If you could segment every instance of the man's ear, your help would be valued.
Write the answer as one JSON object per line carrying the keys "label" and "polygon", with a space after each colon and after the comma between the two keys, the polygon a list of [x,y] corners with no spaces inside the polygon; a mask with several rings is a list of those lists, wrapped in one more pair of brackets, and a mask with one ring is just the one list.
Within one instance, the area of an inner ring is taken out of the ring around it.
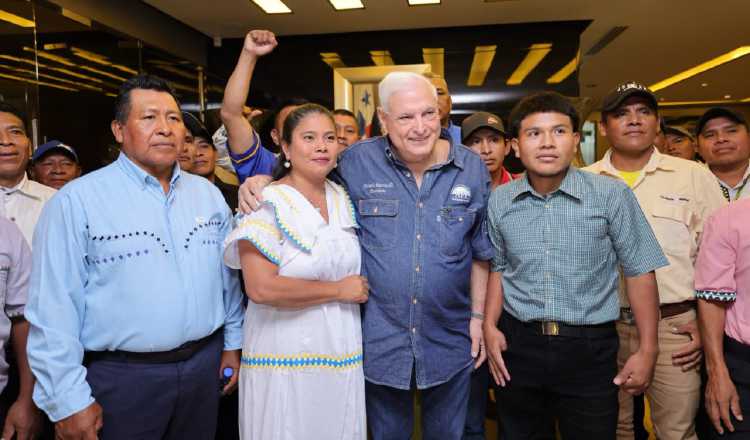
{"label": "man's ear", "polygon": [[124,136],[123,135],[123,130],[121,125],[119,121],[115,120],[114,119],[111,123],[111,129],[117,143],[122,144]]}
{"label": "man's ear", "polygon": [[275,145],[280,146],[281,146],[281,137],[277,129],[273,128],[270,132],[271,137]]}
{"label": "man's ear", "polygon": [[519,147],[520,149],[519,143],[517,138],[513,138],[510,140],[511,148],[512,148],[514,152],[516,157],[520,159],[520,154]]}

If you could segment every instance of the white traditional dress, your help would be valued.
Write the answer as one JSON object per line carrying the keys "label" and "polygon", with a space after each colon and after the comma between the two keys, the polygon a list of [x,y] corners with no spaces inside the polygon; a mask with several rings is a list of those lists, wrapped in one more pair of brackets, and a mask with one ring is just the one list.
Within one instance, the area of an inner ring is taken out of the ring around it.
{"label": "white traditional dress", "polygon": [[[335,302],[298,309],[282,308],[256,304],[250,301],[245,316],[242,364],[239,382],[240,402],[240,433],[243,440],[324,439],[366,439],[366,431],[361,329],[359,305]],[[279,266],[279,275],[308,280],[335,281],[360,273],[360,247],[354,230],[357,226],[353,206],[342,186],[326,181],[326,195],[329,223],[325,223],[319,212],[300,193],[290,186],[281,184],[270,185],[263,192],[264,202],[258,211],[238,218],[236,227],[225,241],[225,263],[231,267],[239,269],[238,240],[248,240],[268,259]]]}

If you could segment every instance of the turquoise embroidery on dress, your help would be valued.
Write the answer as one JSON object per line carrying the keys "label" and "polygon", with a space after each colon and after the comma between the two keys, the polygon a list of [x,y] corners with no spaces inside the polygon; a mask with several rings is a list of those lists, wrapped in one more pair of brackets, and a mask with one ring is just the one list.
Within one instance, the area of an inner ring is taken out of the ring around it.
{"label": "turquoise embroidery on dress", "polygon": [[697,290],[696,293],[697,298],[707,300],[725,302],[730,302],[736,300],[736,292],[721,291],[705,290]]}
{"label": "turquoise embroidery on dress", "polygon": [[282,355],[268,354],[263,354],[244,356],[240,359],[244,368],[283,369],[317,368],[326,369],[347,369],[356,367],[362,364],[363,356],[361,351],[340,356],[317,354]]}
{"label": "turquoise embroidery on dress", "polygon": [[281,260],[280,256],[272,251],[268,246],[264,244],[257,232],[259,230],[263,230],[277,241],[280,239],[280,234],[276,228],[272,225],[263,221],[251,218],[238,218],[237,235],[239,239],[245,239],[249,241],[267,258],[276,265],[280,265]]}

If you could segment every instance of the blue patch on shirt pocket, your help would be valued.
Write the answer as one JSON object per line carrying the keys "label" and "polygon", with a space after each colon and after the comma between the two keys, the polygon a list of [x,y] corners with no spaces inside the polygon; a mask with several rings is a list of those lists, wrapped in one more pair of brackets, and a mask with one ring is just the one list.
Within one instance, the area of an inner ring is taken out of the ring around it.
{"label": "blue patch on shirt pocket", "polygon": [[361,230],[360,235],[362,245],[369,248],[380,249],[389,249],[396,245],[396,228],[398,212],[398,200],[374,199],[364,199],[358,201],[358,209],[360,225]]}
{"label": "blue patch on shirt pocket", "polygon": [[451,259],[455,259],[464,257],[469,248],[470,239],[467,235],[474,224],[476,213],[476,209],[452,206],[442,208],[439,215],[440,227],[440,252],[442,256]]}

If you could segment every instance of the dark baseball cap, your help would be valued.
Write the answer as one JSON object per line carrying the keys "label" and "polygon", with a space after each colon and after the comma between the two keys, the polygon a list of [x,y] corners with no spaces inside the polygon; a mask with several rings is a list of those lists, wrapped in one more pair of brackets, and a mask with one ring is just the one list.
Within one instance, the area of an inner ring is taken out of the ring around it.
{"label": "dark baseball cap", "polygon": [[619,85],[611,91],[603,98],[601,108],[601,113],[611,112],[618,108],[625,100],[633,96],[642,96],[648,100],[654,110],[658,110],[658,104],[656,98],[649,88],[644,85],[634,81],[629,81]]}
{"label": "dark baseball cap", "polygon": [[506,132],[503,125],[502,119],[496,115],[486,112],[476,112],[465,119],[462,123],[462,128],[461,132],[462,142],[466,140],[472,133],[481,128],[489,128],[499,132],[505,136]]}
{"label": "dark baseball cap", "polygon": [[183,118],[183,122],[188,131],[192,134],[193,137],[199,137],[204,139],[208,142],[213,146],[213,142],[212,137],[203,123],[195,116],[191,113],[183,111],[182,114]]}
{"label": "dark baseball cap", "polygon": [[688,130],[685,127],[673,125],[666,125],[664,133],[666,135],[670,134],[678,136],[687,137],[694,141],[696,137]]}
{"label": "dark baseball cap", "polygon": [[748,124],[744,116],[740,113],[726,107],[712,107],[705,112],[700,118],[696,127],[696,132],[699,136],[701,134],[705,126],[709,121],[720,117],[724,117],[738,124],[744,125],[747,129]]}
{"label": "dark baseball cap", "polygon": [[32,156],[32,161],[35,162],[39,160],[44,156],[48,154],[57,153],[63,154],[78,163],[79,161],[77,154],[71,146],[65,144],[58,140],[52,140],[41,145],[35,150]]}

